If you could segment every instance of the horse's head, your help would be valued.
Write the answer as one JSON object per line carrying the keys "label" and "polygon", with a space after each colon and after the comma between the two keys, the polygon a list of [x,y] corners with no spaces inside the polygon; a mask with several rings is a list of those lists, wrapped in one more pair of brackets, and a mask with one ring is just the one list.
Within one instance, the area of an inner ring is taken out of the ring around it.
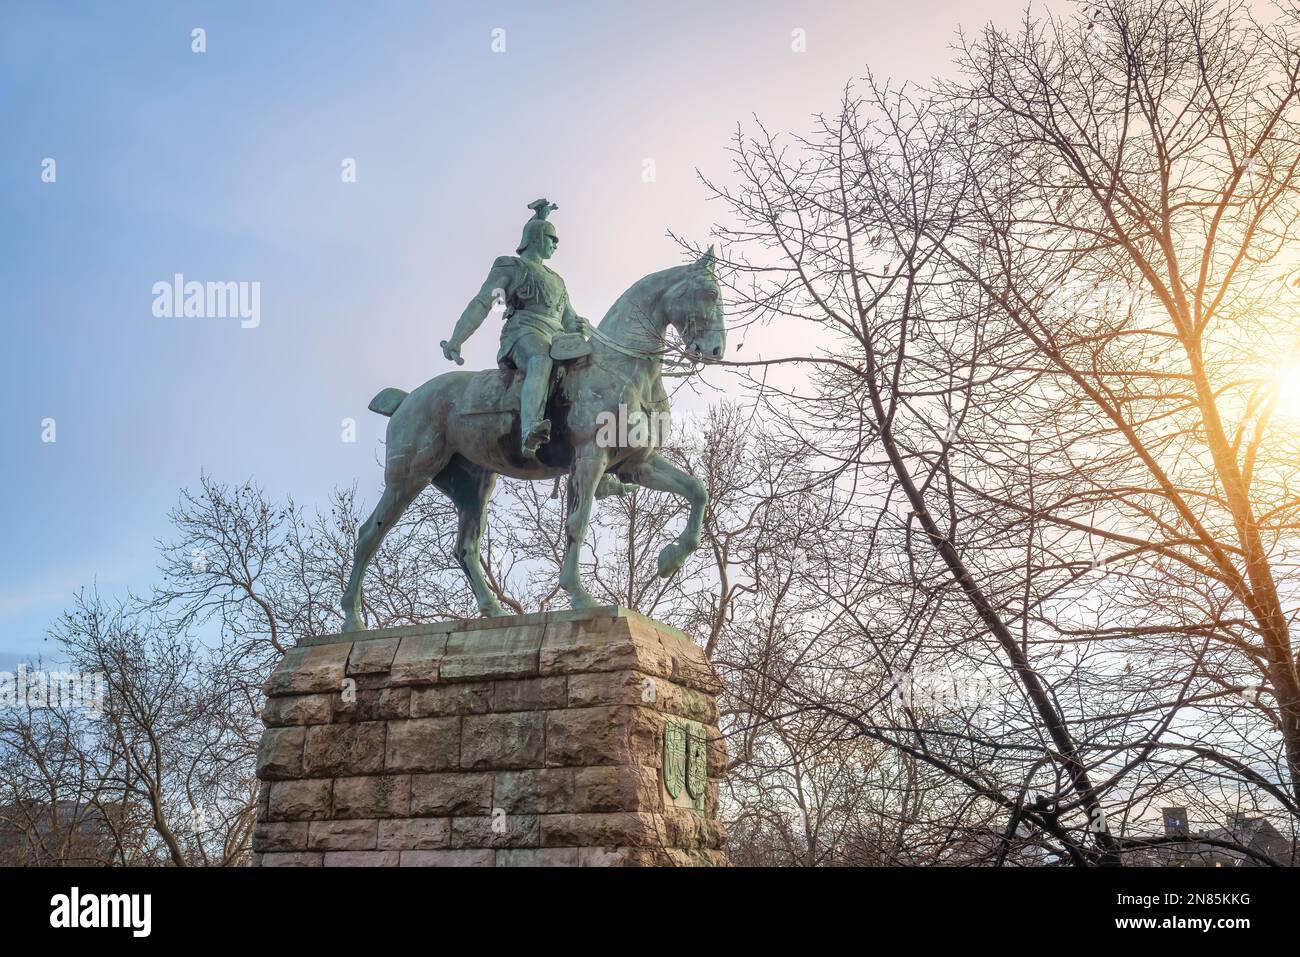
{"label": "horse's head", "polygon": [[710,246],[707,252],[694,263],[680,268],[680,277],[666,290],[662,301],[668,320],[679,333],[685,350],[691,358],[700,358],[706,361],[721,359],[725,353],[726,337],[721,291],[715,275],[715,250]]}

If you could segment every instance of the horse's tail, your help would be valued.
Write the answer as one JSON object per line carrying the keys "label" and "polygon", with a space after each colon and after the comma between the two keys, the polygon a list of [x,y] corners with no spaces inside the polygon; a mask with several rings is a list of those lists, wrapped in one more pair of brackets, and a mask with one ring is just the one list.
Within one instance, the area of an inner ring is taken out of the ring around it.
{"label": "horse's tail", "polygon": [[389,387],[382,390],[372,399],[368,406],[369,410],[385,416],[392,416],[399,406],[409,393],[393,387]]}

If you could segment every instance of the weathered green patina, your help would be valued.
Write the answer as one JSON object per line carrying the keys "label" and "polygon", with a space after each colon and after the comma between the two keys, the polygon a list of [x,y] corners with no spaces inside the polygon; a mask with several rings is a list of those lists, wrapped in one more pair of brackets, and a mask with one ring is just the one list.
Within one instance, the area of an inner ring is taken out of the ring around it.
{"label": "weathered green patina", "polygon": [[670,718],[664,723],[662,757],[662,774],[664,787],[673,804],[679,807],[690,807],[698,811],[704,811],[707,803],[708,773],[708,731],[701,723],[687,719]]}
{"label": "weathered green patina", "polygon": [[686,727],[686,766],[685,783],[688,794],[696,803],[703,800],[708,779],[707,768],[708,745],[705,729],[699,724],[692,722]]}
{"label": "weathered green patina", "polygon": [[693,360],[716,361],[725,351],[725,327],[712,247],[695,262],[655,272],[639,280],[618,299],[595,329],[573,311],[562,278],[544,265],[558,244],[549,201],[537,200],[515,257],[500,257],[442,348],[447,358],[461,364],[460,347],[500,301],[506,314],[497,369],[480,372],[452,372],[433,378],[409,394],[391,387],[376,395],[369,408],[391,417],[386,434],[385,489],[377,506],[360,529],[352,571],[342,600],[346,632],[363,628],[362,586],[365,570],[383,538],[423,488],[431,483],[452,498],[459,515],[456,553],[483,615],[504,614],[484,574],[479,549],[487,502],[498,475],[549,482],[568,475],[569,486],[566,547],[559,581],[576,609],[598,605],[580,581],[579,558],[595,497],[622,492],[624,482],[681,495],[691,504],[683,533],[659,552],[658,571],[665,578],[675,573],[699,544],[708,491],[700,481],[669,462],[651,444],[619,438],[610,442],[607,421],[628,421],[631,413],[664,419],[669,405],[661,377],[670,328],[680,336],[680,350]]}
{"label": "weathered green patina", "polygon": [[563,279],[545,264],[558,247],[559,237],[548,215],[559,207],[543,198],[528,204],[535,214],[525,225],[517,255],[497,257],[477,296],[466,306],[450,338],[440,344],[447,359],[463,364],[460,348],[478,328],[496,304],[504,305],[505,315],[497,361],[502,367],[520,370],[525,376],[520,391],[521,423],[521,449],[525,455],[535,455],[537,449],[550,438],[551,422],[543,416],[553,365],[551,350],[553,340],[561,333],[577,333],[589,328],[587,321],[574,312]]}
{"label": "weathered green patina", "polygon": [[664,785],[670,796],[675,799],[679,797],[685,784],[687,769],[687,729],[683,724],[669,719],[664,725],[664,740],[662,761]]}

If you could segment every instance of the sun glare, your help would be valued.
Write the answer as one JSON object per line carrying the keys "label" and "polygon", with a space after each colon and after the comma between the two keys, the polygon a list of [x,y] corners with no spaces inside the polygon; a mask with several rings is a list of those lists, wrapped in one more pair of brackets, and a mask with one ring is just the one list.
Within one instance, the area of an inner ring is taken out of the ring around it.
{"label": "sun glare", "polygon": [[1276,369],[1273,375],[1273,386],[1275,393],[1275,403],[1274,416],[1291,421],[1300,421],[1300,360],[1290,359]]}

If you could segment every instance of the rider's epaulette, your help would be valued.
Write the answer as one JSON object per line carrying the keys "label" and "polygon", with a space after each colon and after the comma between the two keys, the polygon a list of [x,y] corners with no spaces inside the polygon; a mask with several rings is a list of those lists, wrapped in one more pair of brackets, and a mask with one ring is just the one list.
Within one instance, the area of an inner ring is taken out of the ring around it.
{"label": "rider's epaulette", "polygon": [[493,269],[512,267],[516,265],[519,261],[518,257],[506,255],[495,258],[493,265]]}

